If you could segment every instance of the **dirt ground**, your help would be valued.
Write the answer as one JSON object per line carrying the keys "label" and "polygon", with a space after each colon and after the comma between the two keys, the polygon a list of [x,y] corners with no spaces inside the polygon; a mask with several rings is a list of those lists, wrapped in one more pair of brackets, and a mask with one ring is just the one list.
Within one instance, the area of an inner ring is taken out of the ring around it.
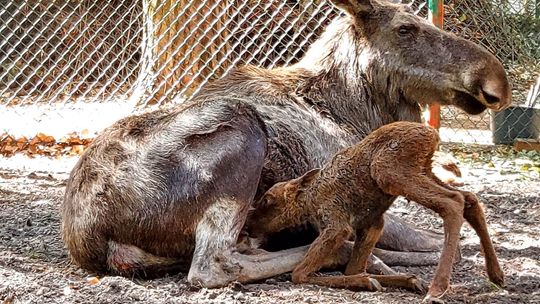
{"label": "dirt ground", "polygon": [[[30,159],[18,155],[11,158],[0,158],[0,303],[127,303],[364,303],[419,303],[423,296],[400,290],[388,290],[384,292],[356,292],[291,284],[289,274],[257,284],[236,284],[220,289],[198,289],[187,285],[183,274],[151,280],[142,280],[111,276],[99,277],[71,265],[59,236],[59,208],[68,174],[75,162],[75,158],[50,159],[44,158]],[[479,241],[466,225],[462,231],[462,259],[454,268],[451,288],[445,296],[446,303],[540,303],[540,228],[539,224],[540,202],[540,158],[538,154],[515,154],[508,150],[475,149],[468,147],[444,147],[462,160],[461,166],[466,174],[464,188],[476,192],[485,204],[491,231],[506,277],[506,287],[502,290],[489,283],[484,273],[483,258],[479,252]],[[425,228],[440,230],[442,222],[413,203],[399,202],[391,211]],[[431,277],[434,267],[398,268],[400,272],[415,273],[428,281]]]}

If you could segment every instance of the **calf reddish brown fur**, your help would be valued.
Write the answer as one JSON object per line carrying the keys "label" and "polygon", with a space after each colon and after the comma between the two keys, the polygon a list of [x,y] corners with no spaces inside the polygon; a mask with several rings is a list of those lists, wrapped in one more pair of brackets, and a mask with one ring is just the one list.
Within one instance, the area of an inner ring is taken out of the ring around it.
{"label": "calf reddish brown fur", "polygon": [[[469,192],[457,190],[440,181],[432,172],[432,157],[439,144],[439,136],[435,130],[419,123],[407,122],[396,122],[382,127],[373,132],[358,144],[340,151],[321,169],[314,169],[299,178],[274,185],[255,206],[255,210],[248,219],[249,234],[256,237],[287,228],[309,223],[317,227],[320,233],[309,249],[303,261],[294,269],[292,278],[295,283],[308,283],[343,288],[362,288],[370,290],[380,290],[377,280],[383,285],[405,287],[417,289],[422,286],[414,276],[403,275],[373,276],[365,274],[368,257],[382,233],[384,220],[383,215],[397,196],[401,195],[434,211],[443,217],[445,240],[440,260],[426,299],[441,297],[448,287],[455,253],[458,247],[459,234],[464,218],[470,223],[480,238],[490,281],[502,286],[504,278],[489,236],[482,208],[475,195]],[[314,276],[314,272],[322,268],[354,232],[356,236],[352,254],[345,271],[345,276],[332,277]]]}

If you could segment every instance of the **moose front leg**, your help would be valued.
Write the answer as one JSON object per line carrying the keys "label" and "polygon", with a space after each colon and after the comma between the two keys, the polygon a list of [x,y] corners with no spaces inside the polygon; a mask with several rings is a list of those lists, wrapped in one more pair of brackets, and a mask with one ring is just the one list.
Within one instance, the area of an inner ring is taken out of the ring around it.
{"label": "moose front leg", "polygon": [[[420,229],[398,217],[387,212],[384,216],[385,220],[384,228],[381,236],[377,243],[377,248],[389,250],[397,252],[440,252],[443,246],[444,241],[442,235],[432,232]],[[416,265],[402,265],[405,266],[418,266]]]}
{"label": "moose front leg", "polygon": [[301,262],[309,246],[294,248],[277,252],[270,252],[254,255],[243,254],[236,251],[236,242],[243,223],[241,219],[245,217],[246,211],[245,205],[241,202],[229,200],[217,200],[205,213],[197,228],[196,237],[196,246],[188,277],[190,283],[209,288],[222,287],[234,281],[246,283],[267,278],[291,271]]}
{"label": "moose front leg", "polygon": [[[235,266],[224,267],[230,269],[234,268],[238,269],[237,281],[243,283],[258,281],[281,274],[293,271],[304,259],[309,250],[310,245],[300,247],[273,252],[267,252],[261,249],[257,250],[255,254],[245,254],[238,252],[234,252],[231,257],[230,261]],[[345,241],[337,250],[336,254],[328,256],[323,259],[323,266],[320,268],[333,268],[346,266],[349,260],[353,247],[353,243],[349,241]],[[397,273],[386,265],[374,255],[369,255],[367,267],[369,273],[388,275],[397,275]]]}

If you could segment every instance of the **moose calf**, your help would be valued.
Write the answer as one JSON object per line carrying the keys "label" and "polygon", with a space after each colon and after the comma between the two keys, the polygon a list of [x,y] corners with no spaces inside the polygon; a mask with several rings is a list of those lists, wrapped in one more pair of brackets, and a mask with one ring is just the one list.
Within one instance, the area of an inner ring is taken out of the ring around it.
{"label": "moose calf", "polygon": [[[475,195],[469,192],[457,190],[440,181],[432,172],[432,157],[439,143],[439,137],[436,131],[419,123],[407,122],[396,122],[379,128],[357,144],[339,152],[321,169],[315,169],[296,179],[275,184],[257,203],[248,220],[250,236],[259,237],[293,226],[309,223],[316,227],[320,234],[310,247],[303,261],[293,270],[292,279],[294,283],[307,283],[340,288],[382,290],[381,285],[421,290],[421,281],[410,275],[369,275],[365,273],[367,259],[383,230],[383,215],[397,196],[401,195],[434,211],[443,218],[445,240],[437,270],[424,300],[431,302],[442,296],[448,287],[455,254],[457,250],[460,230],[464,219],[468,221],[480,238],[490,281],[502,286],[504,278],[488,233],[486,222],[481,206]],[[324,277],[314,275],[352,234],[356,235],[353,251],[343,276]]]}

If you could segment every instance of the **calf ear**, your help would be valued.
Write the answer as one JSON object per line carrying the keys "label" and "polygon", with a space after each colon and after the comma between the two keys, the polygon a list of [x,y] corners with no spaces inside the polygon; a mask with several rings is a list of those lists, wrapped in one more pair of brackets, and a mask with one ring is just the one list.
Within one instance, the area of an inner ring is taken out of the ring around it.
{"label": "calf ear", "polygon": [[299,188],[302,188],[308,185],[312,181],[316,178],[321,170],[320,168],[315,168],[317,169],[313,169],[304,174],[302,177],[298,178],[298,182]]}
{"label": "calf ear", "polygon": [[329,0],[332,4],[341,10],[353,16],[370,14],[373,10],[373,5],[371,4],[371,0]]}
{"label": "calf ear", "polygon": [[322,169],[317,168],[309,171],[302,176],[298,178],[292,180],[286,184],[285,189],[284,195],[285,199],[289,201],[294,199],[302,190],[308,186],[311,181],[315,179],[318,174]]}

